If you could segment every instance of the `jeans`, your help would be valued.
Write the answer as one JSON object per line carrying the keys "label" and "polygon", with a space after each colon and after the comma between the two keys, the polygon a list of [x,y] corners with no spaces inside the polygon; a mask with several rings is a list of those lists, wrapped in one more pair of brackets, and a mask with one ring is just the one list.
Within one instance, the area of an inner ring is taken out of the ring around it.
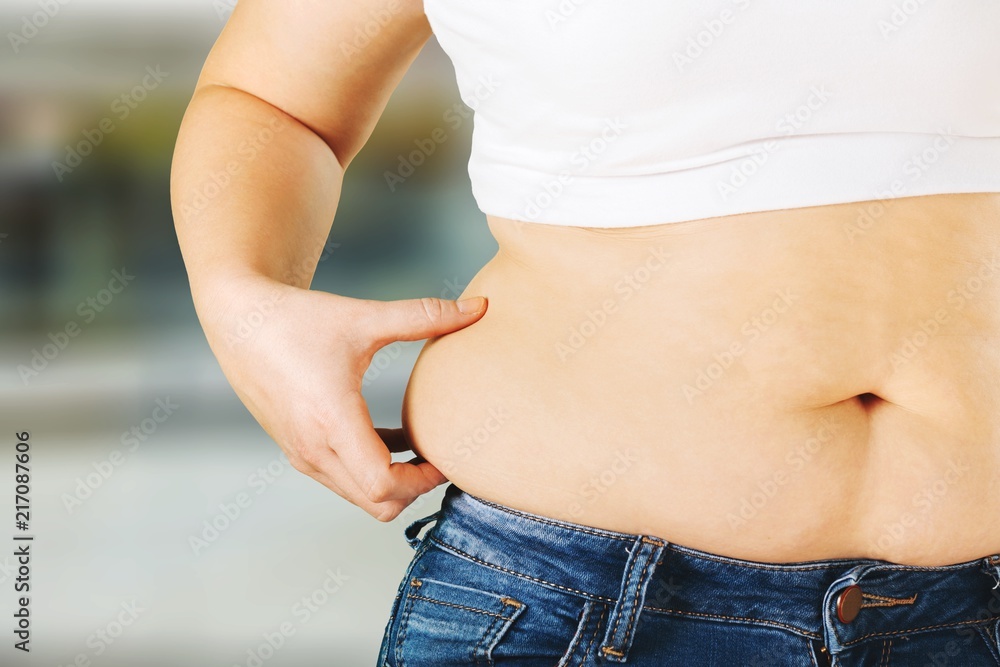
{"label": "jeans", "polygon": [[[513,665],[529,667],[580,667],[625,664],[637,667],[766,666],[839,667],[904,665],[909,666],[1000,666],[1000,555],[939,567],[910,566],[872,559],[836,559],[777,564],[735,559],[672,544],[659,537],[607,531],[527,513],[477,498],[450,484],[439,511],[409,524],[404,535],[415,551],[392,606],[377,667],[448,667],[462,665]],[[420,539],[422,527],[435,521]]]}

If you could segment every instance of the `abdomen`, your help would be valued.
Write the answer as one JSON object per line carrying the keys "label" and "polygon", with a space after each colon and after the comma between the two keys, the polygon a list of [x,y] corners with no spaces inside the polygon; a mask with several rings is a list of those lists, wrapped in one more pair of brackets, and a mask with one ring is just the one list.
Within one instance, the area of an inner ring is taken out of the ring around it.
{"label": "abdomen", "polygon": [[463,295],[486,295],[490,308],[477,324],[427,343],[411,376],[404,404],[404,424],[419,452],[468,492],[527,511],[613,530],[655,534],[676,543],[736,557],[781,561],[865,555],[918,564],[956,562],[1000,547],[982,516],[1000,510],[996,487],[1000,441],[1000,209],[997,195],[952,195],[895,200],[875,225],[851,234],[861,203],[609,231],[489,220],[501,250],[472,280]]}

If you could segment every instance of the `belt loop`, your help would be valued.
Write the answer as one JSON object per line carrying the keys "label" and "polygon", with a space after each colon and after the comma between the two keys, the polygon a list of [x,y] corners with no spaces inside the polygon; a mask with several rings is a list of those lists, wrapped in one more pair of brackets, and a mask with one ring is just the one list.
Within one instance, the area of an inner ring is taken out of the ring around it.
{"label": "belt loop", "polygon": [[981,566],[984,572],[990,575],[996,581],[996,585],[992,586],[994,590],[1000,587],[1000,554],[993,554],[982,559]]}
{"label": "belt loop", "polygon": [[419,547],[421,540],[417,536],[422,528],[427,524],[438,519],[441,513],[441,509],[427,516],[416,520],[409,524],[404,531],[404,535],[409,545],[415,550]]}
{"label": "belt loop", "polygon": [[625,663],[634,635],[634,631],[642,609],[648,584],[652,578],[667,543],[659,538],[647,536],[639,536],[634,543],[625,567],[618,598],[607,621],[607,629],[600,650],[601,654],[610,662]]}

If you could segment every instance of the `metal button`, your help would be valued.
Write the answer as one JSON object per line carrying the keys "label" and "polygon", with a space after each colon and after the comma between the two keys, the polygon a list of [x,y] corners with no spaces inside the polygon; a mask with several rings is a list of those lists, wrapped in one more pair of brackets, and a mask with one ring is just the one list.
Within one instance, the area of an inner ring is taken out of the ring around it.
{"label": "metal button", "polygon": [[848,624],[852,622],[857,616],[861,608],[863,599],[861,586],[856,585],[851,585],[843,590],[837,598],[836,606],[838,619],[843,623]]}

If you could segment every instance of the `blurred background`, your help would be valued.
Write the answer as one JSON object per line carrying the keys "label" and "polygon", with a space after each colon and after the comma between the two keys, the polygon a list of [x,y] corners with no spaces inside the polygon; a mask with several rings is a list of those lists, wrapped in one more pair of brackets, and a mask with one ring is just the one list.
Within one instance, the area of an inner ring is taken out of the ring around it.
{"label": "blurred background", "polygon": [[[1,665],[204,666],[373,666],[394,594],[412,553],[401,533],[406,524],[437,509],[443,486],[389,524],[380,523],[292,468],[235,396],[219,369],[196,320],[172,224],[167,181],[174,139],[201,66],[236,0],[5,0],[0,7],[0,347],[0,493],[9,527],[0,534],[0,614],[5,618]],[[450,63],[432,38],[397,90],[367,147],[351,164],[328,247],[312,287],[362,298],[454,297],[497,249],[475,204],[466,172],[472,121],[447,122],[445,113],[461,104]],[[13,514],[16,432],[31,432],[31,653],[13,649],[16,568]],[[376,426],[398,427],[403,391],[420,347],[419,343],[383,350],[370,367],[365,390]],[[386,181],[419,141],[440,127],[448,137],[401,184]]]}

